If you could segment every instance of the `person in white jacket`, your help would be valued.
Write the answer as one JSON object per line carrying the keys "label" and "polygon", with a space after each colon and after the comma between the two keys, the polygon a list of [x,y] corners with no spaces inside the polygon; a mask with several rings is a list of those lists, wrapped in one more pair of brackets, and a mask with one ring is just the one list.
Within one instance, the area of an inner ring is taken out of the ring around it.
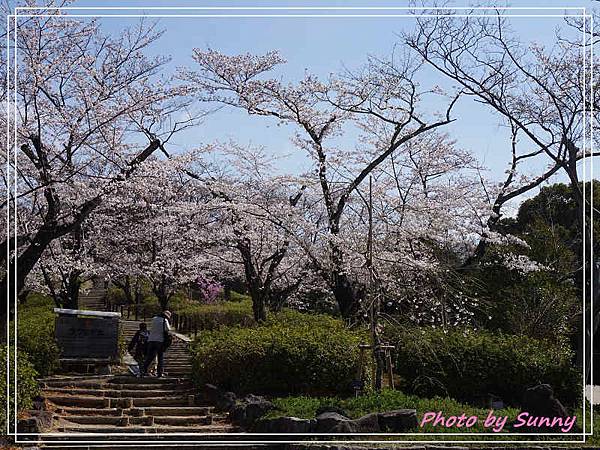
{"label": "person in white jacket", "polygon": [[148,368],[157,356],[158,361],[157,366],[157,377],[162,377],[164,368],[165,336],[169,334],[171,329],[169,322],[172,314],[168,311],[163,311],[161,314],[156,316],[152,319],[148,341],[148,346],[147,355],[141,371],[141,376],[147,375]]}

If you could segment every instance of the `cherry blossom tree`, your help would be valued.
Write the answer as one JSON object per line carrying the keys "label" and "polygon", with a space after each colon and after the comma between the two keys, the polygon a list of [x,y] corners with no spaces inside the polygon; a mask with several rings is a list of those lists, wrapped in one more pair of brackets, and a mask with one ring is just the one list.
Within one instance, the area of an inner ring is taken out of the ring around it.
{"label": "cherry blossom tree", "polygon": [[152,158],[119,187],[118,192],[106,199],[103,205],[92,214],[93,228],[91,239],[95,241],[94,255],[99,272],[112,279],[137,278],[148,281],[162,308],[166,309],[171,298],[183,284],[193,282],[205,265],[204,249],[207,239],[204,234],[211,209],[203,207],[206,200],[196,192],[189,194],[185,192],[185,184],[178,169],[179,159],[165,161],[157,158]]}
{"label": "cherry blossom tree", "polygon": [[216,220],[210,225],[210,242],[207,246],[207,256],[211,259],[209,264],[216,277],[236,274],[244,280],[252,301],[255,321],[266,320],[267,309],[278,310],[299,287],[304,279],[306,268],[305,255],[297,241],[311,228],[303,219],[302,212],[305,205],[301,201],[304,189],[293,177],[272,175],[276,169],[261,149],[244,147],[230,143],[209,145],[197,151],[195,159],[185,173],[195,181],[197,188],[210,193],[212,200],[210,204],[211,214]]}
{"label": "cherry blossom tree", "polygon": [[[589,87],[597,83],[597,74],[590,69],[599,65],[590,63],[589,44],[598,37],[595,30],[590,31],[591,23],[585,20],[571,22],[578,35],[574,38],[568,29],[559,30],[554,45],[526,44],[518,39],[506,18],[497,12],[482,18],[458,18],[444,10],[445,17],[434,12],[429,16],[417,19],[417,30],[404,36],[405,42],[432,67],[459,85],[461,89],[490,108],[511,131],[511,141],[507,147],[511,160],[506,177],[495,195],[494,212],[487,225],[493,230],[500,219],[502,206],[512,199],[539,186],[558,173],[568,178],[579,211],[577,215],[580,242],[589,241],[592,205],[584,196],[584,185],[580,181],[580,164],[583,159],[598,156],[590,144],[590,127],[598,124],[598,113],[589,115],[598,99],[591,96]],[[582,247],[584,266],[595,268],[591,278],[597,278],[599,265],[591,260],[591,246]],[[533,177],[524,175],[521,167],[534,160],[546,167]],[[485,235],[468,263],[477,262],[483,255],[489,239]],[[578,268],[572,275],[580,287],[583,280],[582,269]],[[591,307],[600,312],[600,298],[596,294]],[[579,342],[578,360],[582,361],[584,343]],[[592,335],[598,330],[586,330],[588,346]],[[593,121],[585,119],[592,116]]]}
{"label": "cherry blossom tree", "polygon": [[[299,83],[285,84],[277,79],[268,77],[269,72],[285,61],[279,53],[273,52],[258,56],[249,54],[229,56],[216,51],[195,49],[192,55],[197,64],[196,70],[182,70],[180,76],[201,100],[220,103],[243,109],[252,114],[274,118],[280,122],[295,125],[298,131],[294,139],[297,146],[306,151],[314,162],[322,202],[325,208],[329,238],[327,264],[319,266],[318,271],[330,287],[344,317],[351,317],[357,310],[360,293],[344,269],[346,256],[339,240],[344,214],[351,196],[369,175],[404,144],[452,121],[450,114],[458,95],[448,101],[448,106],[442,115],[428,114],[421,107],[424,96],[437,94],[419,85],[416,81],[420,64],[405,55],[400,58],[381,59],[370,57],[366,65],[355,73],[349,71],[323,82],[308,73]],[[362,134],[360,142],[351,150],[338,147],[335,139],[346,132],[348,127],[356,127]],[[345,161],[344,165],[337,165],[337,161]]]}
{"label": "cherry blossom tree", "polygon": [[[578,164],[583,158],[595,156],[584,139],[584,112],[591,103],[583,87],[591,81],[589,71],[584,63],[585,53],[580,41],[576,43],[557,38],[557,44],[550,49],[538,44],[527,45],[518,39],[505,18],[498,14],[482,18],[461,18],[437,15],[434,11],[429,17],[417,18],[417,30],[405,35],[405,42],[432,67],[459,85],[462,90],[488,106],[510,130],[511,140],[507,144],[510,161],[505,178],[493,198],[494,214],[490,217],[488,225],[493,228],[500,218],[502,205],[539,186],[560,171],[567,176],[575,193],[583,218],[584,208],[583,194],[579,179]],[[547,166],[538,174],[529,177],[521,168],[531,161],[539,161]],[[486,241],[482,239],[475,256],[480,257],[483,253]]]}
{"label": "cherry blossom tree", "polygon": [[[18,224],[17,233],[1,243],[3,258],[9,248],[13,255],[9,263],[9,274],[16,272],[16,292],[21,291],[29,274],[54,240],[77,231],[95,209],[154,152],[165,145],[174,133],[195,122],[195,114],[181,115],[189,103],[184,96],[186,90],[159,75],[168,58],[146,56],[146,51],[161,35],[154,25],[145,20],[117,34],[105,35],[97,21],[75,20],[54,9],[49,9],[17,22],[17,41],[11,44],[18,47],[19,60],[16,81],[9,73],[8,88],[16,84],[16,89],[8,91],[17,108],[17,122],[9,125],[16,128],[17,141],[12,143],[17,154],[16,166],[10,159],[10,170],[17,175],[16,195],[11,191],[10,203],[15,207]],[[2,279],[0,290],[5,295],[11,275]],[[7,201],[0,206],[6,211]]]}
{"label": "cherry blossom tree", "polygon": [[80,226],[76,231],[52,241],[29,275],[23,294],[32,291],[48,293],[54,301],[56,306],[62,308],[77,309],[80,290],[83,283],[93,277],[94,262],[87,246],[86,234]]}

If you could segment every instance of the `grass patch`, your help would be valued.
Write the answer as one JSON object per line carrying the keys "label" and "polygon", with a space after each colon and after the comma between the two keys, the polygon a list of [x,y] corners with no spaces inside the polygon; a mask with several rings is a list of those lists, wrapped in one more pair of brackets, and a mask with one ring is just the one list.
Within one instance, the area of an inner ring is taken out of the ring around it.
{"label": "grass patch", "polygon": [[[476,408],[449,398],[436,397],[432,398],[424,398],[394,390],[385,389],[380,392],[367,394],[356,398],[330,397],[316,397],[300,396],[275,398],[270,400],[280,409],[269,412],[264,418],[274,418],[284,416],[290,416],[307,419],[311,419],[316,416],[316,412],[320,407],[333,406],[343,409],[351,419],[355,419],[370,413],[381,412],[397,409],[416,409],[419,424],[425,412],[432,411],[442,411],[446,418],[453,415],[458,416],[464,413],[467,417],[473,415],[479,418],[475,426],[467,429],[454,427],[448,428],[441,426],[434,427],[429,424],[423,427],[418,427],[408,432],[424,434],[421,436],[400,436],[392,437],[380,436],[377,440],[398,440],[417,441],[427,439],[426,433],[444,433],[444,436],[432,436],[428,439],[453,441],[458,440],[479,440],[483,441],[514,440],[530,440],[526,436],[508,436],[501,433],[490,436],[476,436],[475,433],[490,433],[491,429],[483,427],[483,422],[489,413],[489,409]],[[596,432],[594,436],[588,436],[585,444],[571,444],[561,443],[560,436],[539,436],[533,433],[530,439],[535,440],[553,441],[562,448],[567,447],[579,447],[600,448],[600,436]],[[496,416],[509,416],[508,422],[515,419],[520,411],[514,408],[506,408],[493,411]],[[600,430],[600,414],[595,413],[593,418],[594,430]],[[526,444],[503,444],[502,447],[521,448],[532,448]],[[583,429],[581,409],[575,412],[577,416],[577,425]],[[565,434],[565,440],[576,440],[580,438],[575,435]],[[453,436],[454,433],[466,433],[473,433],[473,436]]]}

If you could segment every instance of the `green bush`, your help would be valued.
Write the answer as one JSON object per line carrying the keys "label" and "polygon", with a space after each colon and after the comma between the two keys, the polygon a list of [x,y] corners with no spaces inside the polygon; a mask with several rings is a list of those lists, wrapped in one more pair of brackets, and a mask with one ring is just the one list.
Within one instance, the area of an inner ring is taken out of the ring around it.
{"label": "green bush", "polygon": [[[22,351],[19,350],[17,354],[17,374],[18,378],[17,385],[17,412],[32,407],[32,399],[39,394],[39,389],[35,378],[38,374],[29,360],[28,355]],[[7,375],[6,371],[7,365],[7,347],[3,344],[0,349],[0,423],[4,425],[6,422],[6,415]],[[14,348],[11,346],[10,355],[10,386],[11,394],[10,405],[11,411],[14,411],[14,380],[13,376],[14,372]]]}
{"label": "green bush", "polygon": [[228,327],[201,333],[193,343],[193,377],[197,384],[212,383],[237,393],[300,394],[325,395],[351,393],[351,384],[358,371],[359,357],[358,344],[366,338],[362,334],[347,329],[342,321],[323,315],[311,315],[289,311],[276,315],[266,324],[250,328]]}
{"label": "green bush", "polygon": [[221,302],[213,304],[201,304],[191,301],[187,304],[180,304],[178,309],[173,309],[179,316],[196,322],[199,330],[216,330],[223,327],[230,327],[234,326],[247,327],[255,325],[252,309],[252,304],[249,299],[226,302]]}
{"label": "green bush", "polygon": [[486,331],[455,330],[448,332],[433,328],[403,329],[389,327],[385,332],[387,339],[396,346],[396,357],[395,370],[403,379],[403,390],[430,398],[436,395],[448,396],[460,401],[482,404],[492,394],[499,397],[508,405],[519,405],[526,388],[541,383],[549,383],[554,389],[555,395],[566,405],[573,406],[580,400],[582,392],[580,384],[581,374],[571,365],[572,353],[568,348],[522,336],[496,334]]}
{"label": "green bush", "polygon": [[[371,413],[390,411],[400,409],[415,409],[420,423],[424,413],[432,411],[443,411],[445,416],[466,414],[468,416],[474,415],[484,419],[489,412],[489,408],[482,409],[459,403],[454,399],[437,397],[433,398],[423,398],[413,395],[408,395],[398,390],[384,389],[379,392],[373,392],[356,397],[343,398],[337,397],[308,397],[304,396],[276,398],[272,400],[277,409],[270,412],[266,417],[271,418],[289,416],[310,419],[315,417],[318,409],[322,407],[336,407],[342,409],[350,418],[355,419]],[[456,428],[446,429],[440,426],[434,428],[430,423],[422,427],[417,427],[413,432],[465,432],[464,428]],[[507,415],[512,421],[518,415],[519,409],[505,408],[494,411],[497,416]],[[482,426],[482,421],[478,421],[476,426],[466,431],[473,432],[490,432]]]}
{"label": "green bush", "polygon": [[38,294],[30,294],[23,305],[19,305],[17,319],[18,319],[17,334],[18,339],[17,344],[17,348],[28,354],[29,358],[35,369],[42,376],[46,376],[53,373],[58,368],[58,360],[60,351],[55,339],[54,326],[55,328],[55,316],[53,310],[54,305],[51,299],[45,296]]}

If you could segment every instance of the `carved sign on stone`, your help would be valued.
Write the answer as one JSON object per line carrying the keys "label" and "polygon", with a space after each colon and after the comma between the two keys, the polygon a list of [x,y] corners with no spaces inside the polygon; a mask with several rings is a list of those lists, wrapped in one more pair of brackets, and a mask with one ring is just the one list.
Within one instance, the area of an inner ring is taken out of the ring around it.
{"label": "carved sign on stone", "polygon": [[118,358],[118,339],[119,323],[118,318],[108,317],[109,318],[81,317],[74,315],[60,315],[56,318],[55,327],[55,333],[58,344],[61,349],[61,358]]}

